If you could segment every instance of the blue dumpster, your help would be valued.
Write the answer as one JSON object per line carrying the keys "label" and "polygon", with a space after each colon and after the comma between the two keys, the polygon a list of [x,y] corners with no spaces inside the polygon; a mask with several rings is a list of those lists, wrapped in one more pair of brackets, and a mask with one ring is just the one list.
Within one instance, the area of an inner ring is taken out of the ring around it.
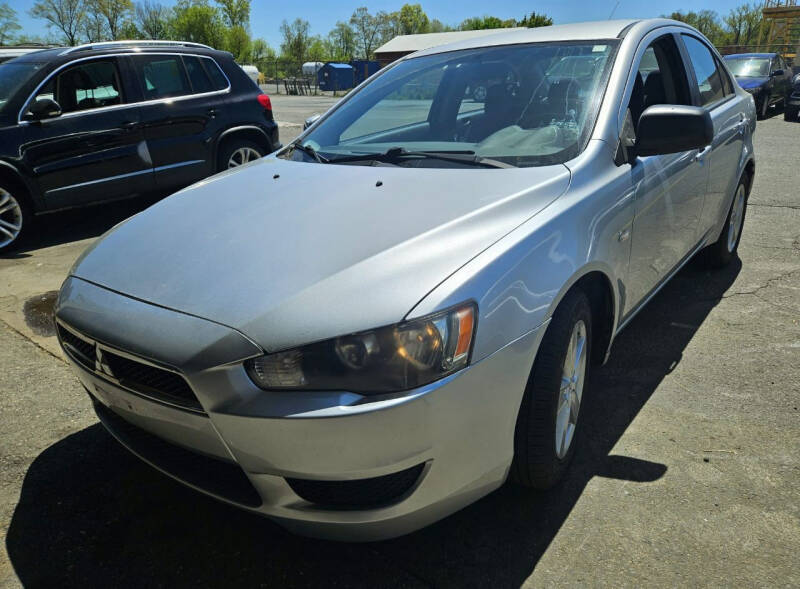
{"label": "blue dumpster", "polygon": [[321,68],[317,73],[318,83],[320,90],[327,91],[348,90],[354,87],[354,68],[348,64],[334,63],[328,63]]}
{"label": "blue dumpster", "polygon": [[349,63],[354,68],[354,84],[357,85],[361,83],[380,69],[380,65],[378,61],[358,60],[354,60]]}

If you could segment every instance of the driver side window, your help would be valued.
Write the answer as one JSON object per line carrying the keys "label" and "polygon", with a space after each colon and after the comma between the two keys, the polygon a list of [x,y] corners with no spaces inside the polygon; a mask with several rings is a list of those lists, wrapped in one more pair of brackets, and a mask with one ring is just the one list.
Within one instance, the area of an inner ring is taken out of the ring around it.
{"label": "driver side window", "polygon": [[119,78],[115,65],[110,61],[91,61],[67,68],[58,74],[37,92],[34,101],[45,98],[54,99],[60,106],[63,113],[83,111],[122,103]]}

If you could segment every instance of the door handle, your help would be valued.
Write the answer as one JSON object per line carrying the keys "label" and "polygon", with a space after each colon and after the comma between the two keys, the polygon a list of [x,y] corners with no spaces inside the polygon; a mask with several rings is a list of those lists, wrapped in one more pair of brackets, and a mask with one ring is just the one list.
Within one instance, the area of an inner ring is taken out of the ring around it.
{"label": "door handle", "polygon": [[707,156],[711,153],[712,148],[710,144],[696,154],[694,158],[696,162],[703,162]]}
{"label": "door handle", "polygon": [[135,121],[127,121],[122,123],[122,128],[126,130],[131,130],[137,128],[139,122]]}
{"label": "door handle", "polygon": [[208,111],[208,115],[212,118],[215,118],[218,113],[218,110],[214,108],[210,108]]}

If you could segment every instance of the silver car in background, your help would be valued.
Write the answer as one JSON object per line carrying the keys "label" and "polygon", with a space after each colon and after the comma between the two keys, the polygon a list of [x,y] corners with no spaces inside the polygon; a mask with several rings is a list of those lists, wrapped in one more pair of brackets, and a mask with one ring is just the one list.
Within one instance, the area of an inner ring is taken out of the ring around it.
{"label": "silver car in background", "polygon": [[57,303],[58,335],[104,426],[129,449],[168,475],[214,497],[272,518],[298,533],[347,540],[379,539],[407,533],[452,513],[511,479],[534,488],[553,487],[563,475],[575,450],[591,368],[605,361],[616,334],[697,251],[718,267],[736,255],[754,171],[755,108],[752,97],[739,88],[706,38],[688,26],[667,19],[588,23],[506,32],[423,51],[399,61],[364,83],[279,153],[187,188],[119,225],[88,249],[69,273]]}

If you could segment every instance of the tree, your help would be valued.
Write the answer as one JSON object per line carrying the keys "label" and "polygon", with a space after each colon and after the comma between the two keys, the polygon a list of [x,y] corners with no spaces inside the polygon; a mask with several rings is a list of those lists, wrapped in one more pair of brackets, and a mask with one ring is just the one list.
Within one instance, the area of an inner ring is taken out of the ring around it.
{"label": "tree", "polygon": [[257,66],[260,71],[264,72],[271,71],[270,65],[275,62],[276,58],[275,52],[264,39],[259,38],[252,41],[251,52],[251,59],[253,64]]}
{"label": "tree", "polygon": [[67,45],[77,45],[85,17],[85,8],[83,0],[37,0],[29,11],[31,17],[48,21],[48,27],[58,29],[63,35]]}
{"label": "tree", "polygon": [[760,36],[760,29],[762,21],[762,12],[760,7],[756,5],[743,4],[731,10],[729,14],[723,19],[728,28],[727,35],[726,44],[739,45],[757,44]]}
{"label": "tree", "polygon": [[225,20],[228,27],[239,27],[248,28],[250,21],[250,11],[251,5],[250,0],[215,0],[221,9]]}
{"label": "tree", "polygon": [[429,32],[434,33],[445,32],[449,32],[454,30],[450,25],[446,25],[437,19],[434,19],[430,21]]}
{"label": "tree", "polygon": [[283,57],[299,63],[305,61],[309,46],[309,34],[310,26],[309,22],[300,18],[296,18],[291,24],[284,20],[281,25],[280,30],[283,37],[283,41],[281,45],[281,53]]}
{"label": "tree", "polygon": [[232,54],[237,62],[241,64],[248,64],[251,60],[252,44],[249,33],[242,25],[236,25],[225,30],[225,39],[224,48]]}
{"label": "tree", "polygon": [[399,22],[400,34],[404,35],[425,33],[429,32],[430,26],[430,21],[420,4],[404,4],[401,8],[397,16]]}
{"label": "tree", "polygon": [[326,45],[322,38],[318,36],[315,36],[310,39],[308,51],[306,57],[307,61],[317,62],[328,61],[330,58]]}
{"label": "tree", "polygon": [[87,42],[92,43],[109,40],[110,36],[105,19],[100,13],[88,9],[86,16],[82,21],[81,32],[84,38]]}
{"label": "tree", "polygon": [[0,5],[0,45],[3,45],[10,41],[13,34],[21,29],[17,19],[16,11],[3,1]]}
{"label": "tree", "polygon": [[339,21],[336,25],[330,32],[326,40],[327,53],[332,60],[339,61],[348,62],[352,60],[356,52],[355,32],[349,24]]}
{"label": "tree", "polygon": [[537,14],[536,12],[532,12],[529,16],[524,16],[522,20],[517,21],[516,26],[521,27],[533,28],[540,27],[549,26],[553,25],[553,19],[544,14]]}
{"label": "tree", "polygon": [[141,32],[137,26],[135,21],[131,19],[126,19],[120,27],[119,34],[120,39],[141,39],[146,36]]}
{"label": "tree", "polygon": [[717,44],[721,43],[724,32],[719,22],[718,16],[716,12],[711,10],[703,10],[699,12],[691,11],[687,13],[678,12],[674,12],[666,17],[686,23],[695,28],[709,39],[712,43]]}
{"label": "tree", "polygon": [[481,17],[473,17],[464,20],[459,27],[460,30],[475,30],[494,29],[514,27],[516,23],[515,19],[503,20],[494,16],[485,16]]}
{"label": "tree", "polygon": [[169,13],[164,6],[156,2],[149,0],[144,0],[135,4],[135,24],[145,38],[158,40],[167,38]]}
{"label": "tree", "polygon": [[350,20],[350,24],[354,31],[355,35],[355,42],[360,56],[366,59],[370,59],[376,46],[382,26],[385,25],[385,13],[374,16],[370,14],[367,7],[359,7],[353,13]]}
{"label": "tree", "polygon": [[120,38],[120,30],[124,21],[132,15],[133,7],[131,0],[86,0],[87,19],[94,21],[99,19],[105,21],[105,27],[108,35],[112,40],[116,40]]}
{"label": "tree", "polygon": [[215,47],[221,47],[225,40],[225,27],[221,16],[217,8],[209,5],[207,0],[179,0],[173,10],[173,17],[170,21],[168,35],[176,39],[206,44]]}

